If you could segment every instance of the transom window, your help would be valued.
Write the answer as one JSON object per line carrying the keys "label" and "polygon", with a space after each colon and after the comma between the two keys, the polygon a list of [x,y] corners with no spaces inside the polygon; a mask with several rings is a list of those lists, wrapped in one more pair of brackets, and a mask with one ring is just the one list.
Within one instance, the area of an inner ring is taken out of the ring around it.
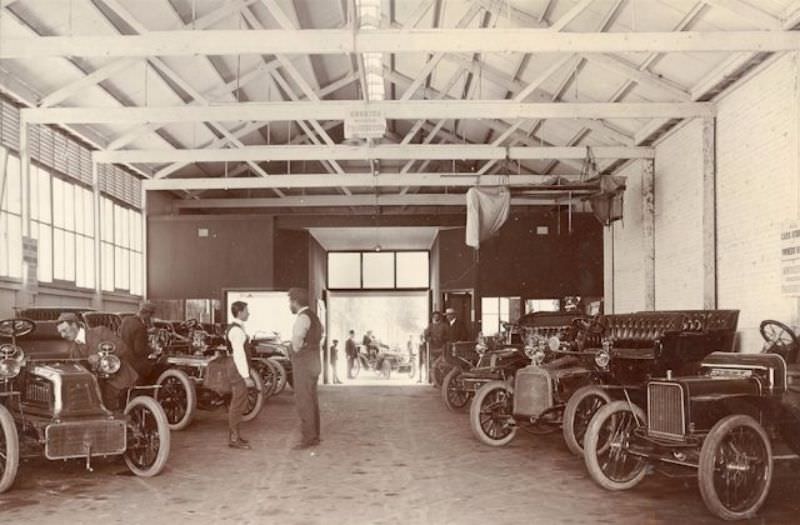
{"label": "transom window", "polygon": [[430,286],[429,277],[429,254],[425,251],[411,251],[405,252],[384,251],[380,252],[328,252],[328,289],[378,289],[382,290],[391,289],[425,289]]}

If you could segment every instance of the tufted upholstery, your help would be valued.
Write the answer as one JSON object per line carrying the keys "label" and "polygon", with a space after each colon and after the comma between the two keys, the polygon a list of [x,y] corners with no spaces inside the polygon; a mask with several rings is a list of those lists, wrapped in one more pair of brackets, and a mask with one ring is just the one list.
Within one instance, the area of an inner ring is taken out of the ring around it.
{"label": "tufted upholstery", "polygon": [[696,339],[701,337],[716,350],[732,351],[738,318],[738,310],[676,310],[674,311],[653,311],[611,315],[600,318],[598,322],[603,329],[600,333],[587,338],[587,347],[600,347],[604,339],[610,340],[615,348],[652,350],[659,344],[669,343],[672,347],[679,343],[678,339]]}

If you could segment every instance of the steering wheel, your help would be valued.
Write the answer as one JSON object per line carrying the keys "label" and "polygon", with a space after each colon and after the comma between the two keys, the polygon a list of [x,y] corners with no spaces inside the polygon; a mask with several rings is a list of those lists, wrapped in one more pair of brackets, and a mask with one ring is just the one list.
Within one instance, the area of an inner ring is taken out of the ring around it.
{"label": "steering wheel", "polygon": [[760,325],[760,332],[766,343],[761,353],[776,353],[783,356],[790,364],[795,362],[800,345],[800,341],[792,329],[786,325],[778,321],[772,320],[763,320]]}
{"label": "steering wheel", "polygon": [[186,329],[190,330],[193,329],[198,326],[199,323],[197,319],[190,319],[185,321],[184,321],[180,324],[180,328],[182,329]]}
{"label": "steering wheel", "polygon": [[0,321],[0,337],[9,338],[17,338],[31,333],[35,328],[35,323],[28,319],[8,319],[6,320]]}

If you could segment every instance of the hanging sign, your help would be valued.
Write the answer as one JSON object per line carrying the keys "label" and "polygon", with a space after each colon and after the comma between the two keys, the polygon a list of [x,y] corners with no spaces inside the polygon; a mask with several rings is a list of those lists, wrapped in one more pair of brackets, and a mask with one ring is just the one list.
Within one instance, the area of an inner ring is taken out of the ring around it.
{"label": "hanging sign", "polygon": [[22,241],[22,252],[23,266],[25,270],[25,278],[24,282],[27,287],[31,288],[37,286],[38,282],[38,240],[31,237],[23,236]]}
{"label": "hanging sign", "polygon": [[344,134],[346,139],[361,139],[380,138],[384,137],[387,129],[385,116],[382,110],[367,108],[350,111],[344,122]]}
{"label": "hanging sign", "polygon": [[800,297],[800,221],[792,221],[784,224],[781,234],[781,287],[783,295]]}

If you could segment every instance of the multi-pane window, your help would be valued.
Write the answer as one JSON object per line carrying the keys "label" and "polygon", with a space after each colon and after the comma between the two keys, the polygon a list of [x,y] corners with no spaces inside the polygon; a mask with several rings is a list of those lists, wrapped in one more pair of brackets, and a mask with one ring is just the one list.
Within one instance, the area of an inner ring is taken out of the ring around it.
{"label": "multi-pane window", "polygon": [[118,290],[127,291],[135,295],[143,295],[143,267],[142,214],[132,209],[120,205],[107,198],[101,198],[101,215],[104,219],[101,223],[101,242],[102,278],[101,282],[103,290],[110,291]]}
{"label": "multi-pane window", "polygon": [[424,251],[414,252],[401,252],[388,251],[384,252],[332,252],[328,254],[328,289],[420,289],[429,287],[429,253]]}
{"label": "multi-pane window", "polygon": [[512,322],[516,321],[520,313],[521,299],[518,297],[481,297],[481,328],[484,335],[493,335],[501,332],[503,328],[503,323]]}
{"label": "multi-pane window", "polygon": [[[38,261],[37,276],[39,282],[71,284],[79,288],[91,289],[95,287],[96,258],[94,251],[94,237],[95,219],[93,194],[91,189],[62,178],[39,166],[30,164],[30,193],[31,237],[38,240]],[[101,260],[103,264],[101,278],[102,289],[108,291],[122,291],[141,296],[143,290],[143,271],[142,250],[143,218],[140,212],[116,203],[107,198],[101,198]],[[0,277],[22,279],[22,188],[18,156],[8,154],[0,210]],[[0,161],[5,157],[0,148]]]}
{"label": "multi-pane window", "polygon": [[10,277],[16,279],[22,279],[22,234],[21,183],[19,163],[17,158],[0,150],[0,163],[6,158],[5,174],[2,179],[4,183],[0,188],[2,199],[0,203],[0,276]]}

